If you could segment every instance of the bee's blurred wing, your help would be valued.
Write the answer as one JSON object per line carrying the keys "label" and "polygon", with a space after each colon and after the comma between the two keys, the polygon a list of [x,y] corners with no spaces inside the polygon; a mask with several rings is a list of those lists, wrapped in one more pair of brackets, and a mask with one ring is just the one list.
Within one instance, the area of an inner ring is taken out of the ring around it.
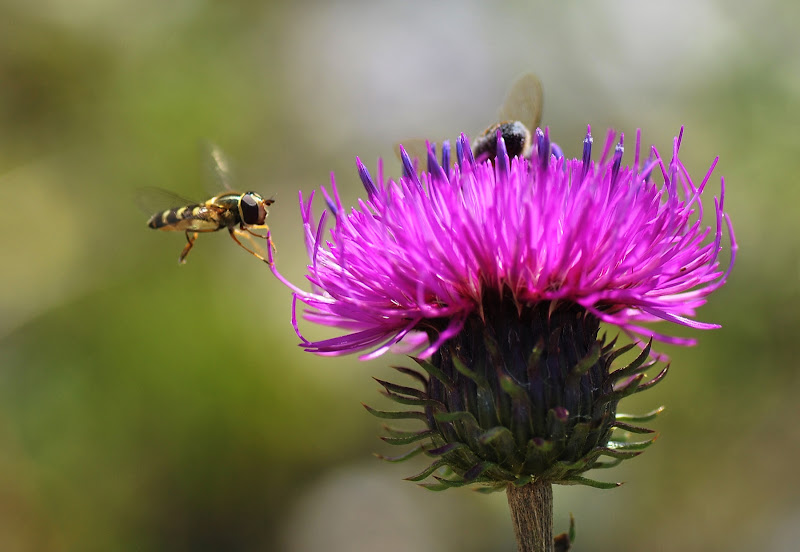
{"label": "bee's blurred wing", "polygon": [[513,83],[504,103],[499,112],[499,121],[520,121],[533,132],[540,125],[543,102],[543,92],[541,82],[533,73],[526,73],[521,76]]}
{"label": "bee's blurred wing", "polygon": [[143,187],[136,190],[135,195],[135,201],[141,211],[149,215],[155,214],[165,210],[199,203],[195,200],[188,199],[158,187]]}

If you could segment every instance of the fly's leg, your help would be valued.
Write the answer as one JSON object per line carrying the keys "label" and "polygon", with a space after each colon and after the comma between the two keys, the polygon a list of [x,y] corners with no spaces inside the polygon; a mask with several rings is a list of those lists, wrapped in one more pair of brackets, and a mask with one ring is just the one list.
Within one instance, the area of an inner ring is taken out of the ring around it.
{"label": "fly's leg", "polygon": [[[243,230],[255,237],[263,239],[267,239],[267,235],[262,235],[258,233],[251,230],[253,228],[266,230],[268,233],[269,229],[267,225],[253,225],[249,226],[242,226],[241,230]],[[271,238],[269,238],[269,244],[273,251],[273,252],[277,252],[277,248]]]}
{"label": "fly's leg", "polygon": [[189,252],[193,248],[194,243],[198,236],[197,232],[190,231],[186,231],[185,233],[187,240],[187,244],[182,251],[179,258],[179,264],[185,264],[185,259]]}
{"label": "fly's leg", "polygon": [[[257,258],[266,263],[269,264],[271,263],[262,255],[244,245],[236,236],[237,232],[242,230],[233,227],[228,228],[231,237],[242,248],[250,253]],[[265,238],[254,233],[248,232],[253,235],[261,238]],[[245,236],[243,233],[242,235],[244,238]]]}
{"label": "fly's leg", "polygon": [[187,240],[187,244],[184,248],[179,258],[179,264],[185,264],[185,260],[189,252],[192,248],[200,232],[201,233],[206,233],[213,232],[218,230],[218,228],[211,228],[207,229],[188,230],[185,232]]}

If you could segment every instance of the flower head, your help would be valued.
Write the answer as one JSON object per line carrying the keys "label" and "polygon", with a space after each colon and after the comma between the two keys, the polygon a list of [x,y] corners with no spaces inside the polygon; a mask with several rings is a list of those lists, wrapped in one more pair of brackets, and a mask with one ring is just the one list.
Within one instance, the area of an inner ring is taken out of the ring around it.
{"label": "flower head", "polygon": [[637,131],[634,165],[622,166],[623,138],[614,146],[615,133],[609,132],[600,162],[591,161],[592,137],[587,131],[582,160],[554,156],[548,135],[538,130],[532,159],[506,157],[503,139],[499,138],[497,162],[474,163],[465,135],[456,142],[457,164],[450,168],[450,146],[444,144],[441,165],[430,150],[427,171],[418,173],[404,152],[404,176],[396,181],[374,180],[359,159],[356,166],[369,197],[349,212],[341,205],[334,182],[332,198],[323,188],[336,224],[325,237],[326,211],[317,223],[312,210],[313,193],[301,206],[310,263],[308,278],[315,292],[296,291],[296,298],[308,306],[307,320],[347,330],[343,337],[314,342],[302,338],[306,350],[325,355],[366,351],[377,357],[412,331],[447,322],[438,336],[419,356],[426,358],[462,329],[469,315],[481,312],[483,297],[489,292],[508,293],[518,306],[545,302],[576,303],[604,322],[617,325],[627,332],[681,345],[695,342],[658,334],[640,323],[664,320],[702,330],[720,327],[692,319],[709,294],[724,284],[734,260],[724,273],[717,258],[723,248],[723,218],[730,230],[730,222],[723,210],[724,192],[713,200],[714,229],[702,225],[704,193],[717,159],[699,185],[694,184],[678,155],[682,134],[674,139],[672,160],[666,164],[654,147],[647,162],[640,159],[640,136]]}
{"label": "flower head", "polygon": [[[492,485],[523,484],[535,477],[555,482],[600,484],[579,476],[585,470],[614,464],[597,460],[602,454],[618,460],[639,454],[654,438],[636,444],[612,439],[614,429],[640,433],[653,433],[628,422],[638,419],[616,413],[619,399],[657,383],[667,370],[645,383],[643,371],[652,366],[650,345],[629,365],[613,370],[612,362],[632,346],[620,347],[598,335],[601,321],[631,334],[682,345],[693,342],[655,332],[641,323],[663,320],[698,329],[719,327],[692,318],[711,292],[723,285],[732,267],[736,248],[731,224],[724,210],[724,180],[719,198],[712,200],[713,227],[703,225],[706,190],[716,159],[699,185],[694,183],[678,156],[683,131],[674,139],[671,162],[665,162],[654,147],[647,160],[641,159],[638,131],[633,165],[623,166],[623,140],[610,131],[599,161],[592,161],[592,136],[587,130],[582,159],[566,159],[546,131],[536,130],[530,155],[510,158],[499,130],[495,157],[477,162],[464,135],[456,142],[455,165],[451,165],[451,147],[444,143],[440,162],[429,145],[426,171],[419,171],[402,148],[403,177],[385,181],[380,164],[376,180],[358,159],[358,172],[369,196],[349,211],[343,207],[333,182],[331,195],[323,189],[329,208],[317,222],[312,211],[313,193],[301,206],[308,252],[311,293],[293,286],[296,301],[307,305],[306,319],[346,331],[343,336],[317,342],[302,338],[294,315],[293,320],[305,350],[321,354],[365,353],[365,358],[378,356],[402,340],[420,352],[415,359],[423,371],[401,370],[422,383],[423,390],[380,381],[390,399],[423,408],[412,412],[372,412],[385,418],[421,418],[428,428],[421,432],[391,431],[386,440],[400,444],[428,441],[414,449],[438,458],[418,480],[443,467],[455,473],[455,479],[439,478],[439,485],[454,486],[475,482]],[[726,271],[719,267],[725,226],[731,240],[731,259]],[[329,211],[336,221],[326,237],[325,230]]]}

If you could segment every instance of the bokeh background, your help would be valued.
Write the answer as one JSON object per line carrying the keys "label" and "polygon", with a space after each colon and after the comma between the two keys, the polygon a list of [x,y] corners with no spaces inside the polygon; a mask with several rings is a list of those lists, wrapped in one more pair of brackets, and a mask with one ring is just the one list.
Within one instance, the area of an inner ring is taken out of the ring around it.
{"label": "bokeh background", "polygon": [[587,122],[601,138],[606,127],[643,131],[645,141],[667,150],[680,125],[686,125],[683,156],[691,172],[700,178],[715,156],[728,185],[727,203],[740,243],[740,259],[728,284],[699,312],[702,320],[723,323],[723,330],[703,332],[695,349],[667,347],[674,369],[658,388],[628,400],[625,411],[643,412],[665,403],[658,443],[639,458],[598,477],[628,482],[616,491],[556,487],[556,530],[566,530],[570,511],[577,517],[577,551],[793,551],[800,540],[800,372],[797,359],[800,312],[799,186],[800,6],[791,0],[678,0],[668,3],[616,2],[347,1],[335,2],[4,0],[0,3],[0,188],[3,200],[0,246],[0,550],[7,551],[401,551],[511,551],[515,549],[505,498],[457,490],[435,494],[401,480],[418,466],[383,464],[370,453],[390,451],[377,437],[380,425],[358,403],[383,404],[371,376],[386,377],[397,355],[366,364],[353,358],[321,359],[302,352],[290,325],[290,293],[223,234],[201,236],[185,267],[176,265],[184,237],[150,231],[134,200],[137,188],[156,185],[196,199],[205,195],[200,141],[214,140],[235,162],[239,182],[276,198],[269,221],[278,245],[278,267],[293,281],[302,282],[305,259],[296,197],[326,183],[334,170],[346,205],[362,194],[353,164],[357,154],[371,167],[384,156],[389,174],[398,174],[391,147],[406,136],[453,137],[459,132],[475,133],[491,123],[508,87],[520,72],[535,71],[545,84],[544,121],[568,155],[578,155]]}

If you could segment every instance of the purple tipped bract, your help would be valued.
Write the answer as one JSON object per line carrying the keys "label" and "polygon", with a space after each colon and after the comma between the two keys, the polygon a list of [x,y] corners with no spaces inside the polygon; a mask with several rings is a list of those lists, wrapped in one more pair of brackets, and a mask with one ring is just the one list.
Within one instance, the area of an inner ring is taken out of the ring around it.
{"label": "purple tipped bract", "polygon": [[[385,181],[380,164],[376,180],[359,160],[358,171],[368,196],[349,211],[342,206],[334,182],[330,193],[323,189],[335,222],[326,232],[327,211],[317,221],[312,210],[313,195],[300,200],[310,263],[307,277],[313,289],[305,292],[282,279],[295,291],[295,310],[298,301],[307,305],[306,320],[342,329],[345,335],[321,341],[301,340],[305,350],[322,354],[366,353],[365,357],[378,356],[403,339],[417,346],[424,359],[459,332],[470,314],[482,315],[482,300],[489,291],[511,296],[520,309],[543,302],[576,304],[606,323],[616,325],[627,333],[687,346],[694,341],[661,335],[640,324],[662,320],[704,330],[719,326],[694,320],[696,309],[705,303],[707,296],[725,283],[734,261],[736,246],[731,223],[724,211],[724,178],[718,197],[710,198],[706,189],[717,159],[697,185],[679,158],[682,128],[667,163],[653,147],[648,161],[640,160],[640,135],[637,131],[633,165],[622,165],[623,141],[609,131],[600,161],[592,161],[592,139],[587,131],[581,159],[570,159],[562,155],[546,133],[538,132],[530,158],[508,158],[502,137],[498,137],[497,159],[475,163],[466,135],[458,138],[455,166],[440,165],[430,147],[426,172],[418,172],[403,150],[404,177]],[[731,257],[727,267],[719,266],[726,227]],[[710,227],[703,221],[704,209],[711,210]],[[450,159],[450,144],[443,145],[443,158]]]}

